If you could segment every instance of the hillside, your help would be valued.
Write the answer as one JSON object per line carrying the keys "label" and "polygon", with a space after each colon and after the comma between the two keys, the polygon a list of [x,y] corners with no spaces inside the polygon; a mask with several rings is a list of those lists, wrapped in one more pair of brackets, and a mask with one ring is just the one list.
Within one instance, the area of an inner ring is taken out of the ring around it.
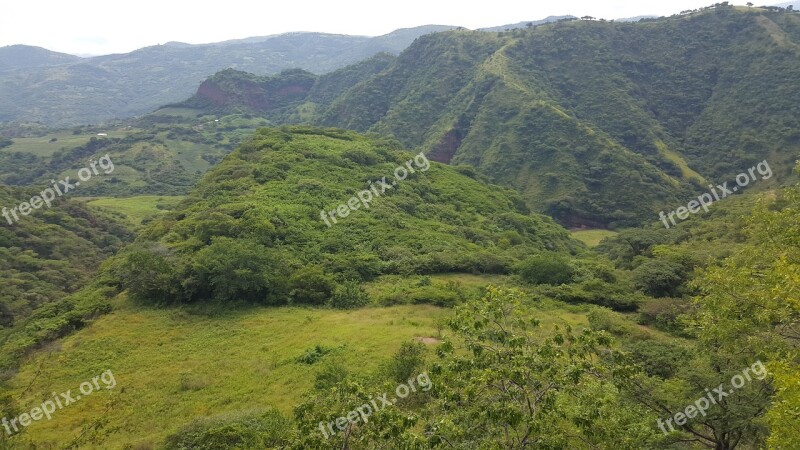
{"label": "hillside", "polygon": [[[433,160],[473,165],[497,182],[517,188],[531,206],[571,226],[622,226],[653,220],[659,212],[707,190],[709,182],[723,183],[765,159],[776,169],[776,180],[788,180],[800,147],[798,108],[800,93],[793,81],[800,72],[800,14],[743,8],[717,7],[694,13],[638,23],[616,23],[596,21],[569,21],[505,33],[491,33],[456,30],[422,37],[377,75],[368,74],[341,95],[312,98],[303,92],[319,92],[309,74],[282,103],[258,102],[277,80],[256,82],[264,87],[252,98],[247,94],[252,78],[237,86],[232,72],[227,74],[228,93],[216,95],[233,100],[226,108],[239,108],[267,116],[276,123],[307,122],[392,135],[408,147],[425,151]],[[191,102],[202,105],[205,92],[199,91]]]}
{"label": "hillside", "polygon": [[55,52],[43,48],[21,45],[12,45],[10,46],[0,47],[0,72],[24,69],[40,68],[60,65],[77,62],[81,59],[77,56]]}
{"label": "hillside", "polygon": [[[135,245],[115,261],[114,280],[140,298],[172,304],[213,299],[222,302],[241,300],[280,305],[290,302],[293,282],[316,276],[323,285],[369,280],[384,274],[487,273],[510,273],[515,262],[532,253],[547,251],[568,252],[581,247],[549,218],[529,213],[521,199],[509,190],[486,185],[472,171],[429,162],[424,156],[404,152],[394,143],[345,131],[302,128],[263,129],[206,174],[178,208],[156,220],[142,230]],[[315,303],[322,293],[293,301]],[[393,175],[407,171],[407,180]],[[156,280],[151,277],[151,270],[160,273]]]}
{"label": "hillside", "polygon": [[[95,314],[94,305],[83,304],[84,308],[64,299],[85,287],[105,259],[133,240],[133,233],[108,214],[98,213],[73,200],[55,202],[52,208],[35,212],[10,225],[4,217],[0,226],[0,336],[0,366],[5,371],[24,350],[45,340],[50,340],[80,327],[84,316]],[[10,209],[40,192],[29,189],[13,188],[0,184],[0,207]],[[39,322],[34,326],[28,326],[31,318]]]}
{"label": "hillside", "polygon": [[[230,67],[259,74],[277,73],[284,69],[301,68],[318,73],[325,73],[365,59],[381,52],[399,53],[420,35],[453,28],[446,26],[430,25],[396,31],[379,37],[350,36],[315,33],[294,33],[203,45],[172,43],[140,49],[130,53],[100,56],[82,59],[63,54],[64,64],[54,65],[55,55],[50,52],[46,64],[40,57],[44,50],[30,47],[8,47],[0,52],[0,122],[39,122],[52,126],[67,126],[104,122],[117,118],[125,118],[150,112],[162,105],[183,100],[188,97],[200,82],[211,74]],[[19,66],[18,61],[30,61]]]}

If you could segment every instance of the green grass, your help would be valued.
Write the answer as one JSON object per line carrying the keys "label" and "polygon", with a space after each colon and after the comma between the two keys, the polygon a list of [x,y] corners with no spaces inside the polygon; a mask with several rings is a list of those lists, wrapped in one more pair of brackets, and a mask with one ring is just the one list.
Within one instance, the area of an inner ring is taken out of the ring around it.
{"label": "green grass", "polygon": [[175,207],[183,198],[182,196],[135,196],[137,197],[119,198],[112,198],[106,197],[87,200],[87,204],[92,207],[101,207],[123,215],[128,222],[134,226],[138,226],[142,224],[142,220],[148,217],[162,214]]}
{"label": "green grass", "polygon": [[[311,389],[318,366],[299,364],[295,359],[317,344],[334,350],[321,360],[338,360],[352,373],[366,374],[375,371],[388,361],[402,343],[415,338],[440,338],[438,326],[452,311],[426,305],[378,307],[349,311],[293,307],[272,308],[256,307],[224,311],[221,307],[198,314],[182,308],[143,308],[120,299],[115,311],[96,320],[92,325],[30,356],[10,383],[10,395],[17,400],[20,413],[39,405],[54,392],[77,391],[81,383],[111,369],[117,384],[112,390],[103,389],[56,412],[52,419],[35,422],[13,441],[17,444],[31,443],[43,448],[62,445],[79,436],[85,427],[102,424],[97,439],[93,444],[81,443],[80,448],[120,449],[125,448],[155,448],[168,435],[197,418],[274,407],[289,415],[304,393]],[[536,316],[547,330],[556,324],[580,327],[587,325],[584,309],[549,303],[537,307]]]}
{"label": "green grass", "polygon": [[572,237],[584,243],[590,247],[595,247],[605,238],[615,236],[617,233],[613,231],[601,229],[592,229],[588,230],[579,230],[570,232]]}
{"label": "green grass", "polygon": [[[12,383],[12,395],[19,400],[20,413],[39,405],[53,392],[77,391],[79,384],[110,369],[118,385],[112,390],[104,390],[56,412],[53,418],[32,424],[20,438],[45,446],[59,446],[79,435],[83,426],[99,419],[109,420],[105,430],[118,430],[92,448],[120,448],[127,443],[156,443],[195,418],[236,411],[273,406],[286,413],[301,399],[301,395],[312,386],[316,367],[297,363],[295,359],[316,344],[336,349],[322,360],[336,359],[352,370],[371,372],[388,360],[403,342],[418,337],[436,337],[435,321],[450,311],[429,306],[400,306],[349,311],[303,308],[253,308],[210,315],[192,315],[181,309],[144,309],[124,304],[114,312],[97,320],[93,325],[34,355],[25,363]],[[110,410],[105,410],[107,400],[118,399]]]}
{"label": "green grass", "polygon": [[[89,141],[91,137],[96,137],[97,133],[84,133],[79,135],[75,135],[70,131],[57,131],[41,137],[19,138],[13,138],[14,144],[1,150],[5,152],[16,152],[29,153],[39,157],[49,157],[57,151],[63,148],[72,148],[84,145]],[[120,130],[106,132],[109,138],[120,138],[125,136],[129,132]]]}

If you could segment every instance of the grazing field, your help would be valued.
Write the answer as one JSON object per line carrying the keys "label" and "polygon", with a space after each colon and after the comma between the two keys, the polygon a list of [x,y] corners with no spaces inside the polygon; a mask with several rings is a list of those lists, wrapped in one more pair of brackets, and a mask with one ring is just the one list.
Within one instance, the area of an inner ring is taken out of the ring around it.
{"label": "grazing field", "polygon": [[38,406],[53,392],[76,391],[82,382],[111,369],[117,384],[113,389],[105,389],[56,412],[51,420],[39,421],[29,426],[21,438],[40,445],[60,447],[100,420],[105,431],[116,430],[107,440],[83,448],[123,448],[124,444],[154,444],[195,418],[235,411],[274,407],[287,414],[313,384],[316,366],[299,363],[295,360],[317,344],[333,350],[322,359],[335,359],[347,366],[371,372],[387,361],[403,342],[419,337],[436,337],[436,320],[446,316],[449,310],[428,306],[400,306],[347,311],[291,307],[283,308],[249,308],[236,311],[217,311],[194,315],[185,309],[143,309],[126,304],[55,346],[37,353],[30,358],[13,381],[13,393],[22,409]]}
{"label": "grazing field", "polygon": [[[77,392],[80,384],[110,369],[117,385],[110,389],[101,383],[101,389],[54,414],[52,419],[36,421],[14,440],[47,448],[65,445],[82,436],[76,443],[82,448],[156,448],[165,437],[196,418],[273,407],[289,415],[304,393],[312,387],[315,374],[322,362],[334,360],[361,373],[370,373],[385,365],[404,341],[417,340],[433,346],[441,336],[439,326],[452,310],[428,305],[407,305],[368,308],[348,311],[300,307],[226,309],[209,307],[199,310],[188,308],[145,309],[122,298],[114,312],[98,319],[90,326],[30,356],[11,383],[11,392],[22,409],[32,408],[47,400],[51,392]],[[576,308],[543,307],[538,317],[546,324],[586,326],[585,315]],[[312,366],[298,362],[297,358],[318,345],[333,350]],[[89,429],[97,429],[104,438],[92,443],[85,440]]]}
{"label": "grazing field", "polygon": [[579,230],[570,232],[572,237],[584,243],[590,247],[596,247],[604,238],[614,236],[618,233],[613,231],[600,229],[594,229],[592,230]]}
{"label": "grazing field", "polygon": [[184,198],[181,196],[135,196],[137,197],[117,198],[98,198],[88,199],[87,204],[93,207],[101,207],[116,213],[122,214],[129,223],[134,226],[140,226],[145,218],[159,215],[168,211],[178,204]]}
{"label": "grazing field", "polygon": [[[63,148],[74,148],[86,144],[93,137],[97,137],[97,133],[87,133],[75,134],[69,130],[50,133],[40,137],[14,138],[11,146],[1,149],[2,152],[16,152],[29,153],[39,157],[49,157],[57,151]],[[121,138],[129,133],[125,130],[119,130],[117,131],[109,131],[106,133],[108,138]]]}

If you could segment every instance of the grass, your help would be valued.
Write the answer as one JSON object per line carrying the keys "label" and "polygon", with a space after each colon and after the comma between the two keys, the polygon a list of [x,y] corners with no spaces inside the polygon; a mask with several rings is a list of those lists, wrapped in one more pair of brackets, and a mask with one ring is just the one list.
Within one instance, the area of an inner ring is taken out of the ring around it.
{"label": "grass", "polygon": [[[96,137],[96,133],[86,133],[78,135],[74,135],[71,131],[57,131],[41,137],[19,138],[12,139],[14,143],[10,146],[0,150],[6,152],[16,152],[29,153],[39,157],[49,157],[57,151],[63,148],[72,148],[84,145],[89,141],[91,137]],[[108,131],[107,133],[109,138],[120,138],[125,136],[128,132],[126,131]]]}
{"label": "grass", "polygon": [[100,207],[122,215],[132,226],[140,226],[145,218],[160,215],[175,207],[183,198],[182,196],[135,196],[137,197],[117,198],[104,197],[89,199],[86,204],[93,207]]}
{"label": "grass", "polygon": [[[155,444],[194,418],[273,406],[287,414],[301,398],[301,394],[312,386],[316,367],[297,363],[295,359],[316,344],[335,349],[322,360],[337,359],[354,370],[373,371],[389,359],[402,343],[416,337],[436,336],[435,322],[449,311],[429,306],[401,306],[345,311],[291,307],[281,308],[252,308],[210,315],[193,315],[182,309],[144,309],[123,303],[116,311],[99,319],[89,327],[32,356],[12,382],[12,396],[19,399],[20,412],[31,409],[46,400],[51,392],[77,391],[81,383],[110,369],[118,385],[112,390],[105,389],[56,412],[52,419],[32,423],[20,438],[48,448],[68,442],[97,420],[107,421],[102,434],[110,433],[93,446],[81,448],[122,448],[124,444],[144,445]],[[116,404],[108,411],[107,402],[113,398]]]}
{"label": "grass", "polygon": [[[105,384],[96,392],[55,413],[51,420],[36,421],[11,443],[54,449],[70,442],[88,430],[83,436],[95,436],[91,442],[79,442],[78,448],[122,449],[127,448],[155,449],[165,437],[197,418],[274,407],[289,415],[304,393],[312,387],[318,365],[299,364],[296,359],[318,344],[332,350],[320,361],[337,360],[350,370],[368,373],[378,369],[389,360],[403,342],[420,337],[439,337],[437,326],[451,311],[427,305],[376,307],[350,311],[296,307],[267,308],[257,307],[224,310],[220,307],[200,313],[183,308],[143,308],[120,298],[114,312],[99,318],[88,327],[31,355],[10,382],[9,396],[18,400],[18,412],[29,411],[49,398],[52,392],[62,393],[69,389],[76,395],[81,384],[110,369],[117,385],[112,389],[105,389]],[[587,325],[584,310],[543,303],[535,313],[546,329],[555,324]],[[471,275],[455,276],[466,283]],[[486,278],[470,282],[485,285]]]}
{"label": "grass", "polygon": [[572,231],[571,235],[573,238],[578,240],[590,247],[596,247],[605,238],[615,236],[617,233],[613,231],[601,229],[590,229],[588,230],[580,230]]}

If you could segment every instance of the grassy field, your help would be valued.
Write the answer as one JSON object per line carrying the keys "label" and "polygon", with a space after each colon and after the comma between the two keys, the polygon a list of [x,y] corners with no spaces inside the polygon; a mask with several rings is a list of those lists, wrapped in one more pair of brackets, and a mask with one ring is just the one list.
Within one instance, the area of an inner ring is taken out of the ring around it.
{"label": "grassy field", "polygon": [[345,311],[303,308],[252,308],[213,315],[193,315],[181,309],[143,309],[123,304],[114,312],[97,320],[94,324],[30,358],[13,381],[13,397],[19,398],[20,412],[31,409],[51,397],[51,392],[64,392],[70,388],[75,395],[80,385],[107,370],[112,371],[117,386],[109,390],[104,388],[55,413],[52,419],[35,422],[16,440],[30,441],[45,448],[58,448],[81,434],[84,429],[102,422],[103,432],[111,435],[92,445],[84,444],[80,448],[121,449],[126,443],[148,448],[193,419],[235,411],[272,407],[288,413],[312,384],[316,367],[296,362],[296,358],[317,344],[334,349],[325,359],[335,358],[349,367],[365,371],[375,370],[390,358],[403,342],[418,337],[436,337],[435,322],[449,311],[429,306],[402,306]]}
{"label": "grassy field", "polygon": [[[96,133],[85,133],[76,135],[69,130],[52,133],[42,137],[16,138],[13,139],[14,144],[1,150],[0,151],[7,152],[15,152],[30,153],[40,157],[48,157],[62,148],[72,148],[86,144],[92,137],[96,137]],[[121,138],[128,134],[128,131],[121,130],[107,132],[108,138]]]}
{"label": "grassy field", "polygon": [[122,215],[131,225],[136,226],[141,225],[143,219],[162,214],[176,206],[183,198],[182,196],[135,196],[137,197],[117,198],[106,198],[108,197],[88,199],[87,204],[94,207],[100,207]]}
{"label": "grassy field", "polygon": [[613,231],[601,229],[593,229],[591,230],[579,230],[571,232],[571,236],[575,239],[579,240],[590,247],[596,247],[604,238],[616,235],[617,233]]}
{"label": "grassy field", "polygon": [[[11,383],[10,395],[18,400],[19,412],[29,411],[57,393],[71,389],[74,396],[79,393],[79,386],[107,370],[112,372],[116,386],[108,390],[103,382],[96,392],[55,413],[51,419],[35,422],[14,439],[14,443],[35,445],[39,448],[60,448],[80,436],[98,436],[94,441],[82,439],[77,448],[127,449],[155,449],[165,437],[197,418],[273,407],[288,414],[311,387],[319,364],[306,366],[296,359],[317,344],[334,350],[321,360],[337,360],[352,372],[371,373],[386,363],[403,342],[428,338],[431,344],[441,337],[439,325],[452,311],[427,305],[374,307],[351,311],[294,307],[269,308],[255,307],[225,311],[221,308],[200,313],[182,308],[144,308],[120,298],[113,313],[101,317],[88,327],[28,357]],[[583,308],[542,304],[537,316],[546,328],[553,324],[585,326],[587,322]],[[488,281],[485,277],[457,276],[433,277],[435,282],[458,280],[471,288]]]}

